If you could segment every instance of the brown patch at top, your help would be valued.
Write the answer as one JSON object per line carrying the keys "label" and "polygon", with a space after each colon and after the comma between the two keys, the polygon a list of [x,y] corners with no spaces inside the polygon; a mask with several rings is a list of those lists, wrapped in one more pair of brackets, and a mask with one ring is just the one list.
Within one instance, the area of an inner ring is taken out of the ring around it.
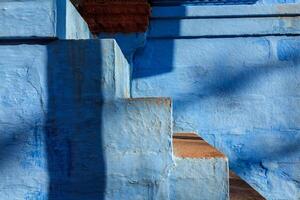
{"label": "brown patch at top", "polygon": [[149,24],[150,8],[150,4],[145,0],[81,0],[78,4],[78,8],[81,14],[88,24],[92,33],[97,34],[104,32],[109,33],[126,33],[145,32]]}
{"label": "brown patch at top", "polygon": [[173,145],[174,153],[176,157],[187,158],[213,158],[218,157],[225,158],[225,155],[220,152],[216,149],[210,145],[197,135],[193,133],[177,133],[173,135]]}

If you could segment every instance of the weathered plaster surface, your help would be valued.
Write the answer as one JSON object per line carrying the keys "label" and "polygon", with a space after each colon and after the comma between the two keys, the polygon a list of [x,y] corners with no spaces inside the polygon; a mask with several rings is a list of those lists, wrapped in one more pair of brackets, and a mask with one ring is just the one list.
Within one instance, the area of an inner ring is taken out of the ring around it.
{"label": "weathered plaster surface", "polygon": [[218,157],[220,158],[209,158],[205,159],[197,158],[181,158],[175,157],[175,166],[170,176],[170,200],[187,200],[185,199],[194,200],[202,199],[205,200],[229,200],[229,192],[228,183],[229,179],[228,174],[228,163],[226,158]]}
{"label": "weathered plaster surface", "polygon": [[91,37],[91,35],[87,25],[71,3],[67,0],[2,0],[0,3],[0,39],[9,39],[24,38],[28,39],[49,38],[72,39],[87,39]]}
{"label": "weathered plaster surface", "polygon": [[44,45],[26,44],[0,44],[0,78],[2,82],[0,89],[0,172],[1,176],[0,187],[0,199],[6,200],[43,199],[81,199],[166,199],[164,195],[168,195],[168,176],[172,163],[171,139],[172,135],[171,103],[169,99],[158,98],[148,99],[129,99],[129,67],[126,60],[122,55],[114,40],[89,40],[87,41],[55,41]]}
{"label": "weathered plaster surface", "polygon": [[[115,41],[111,39],[104,39],[102,40],[62,40],[51,43],[48,47],[48,54],[47,56],[50,68],[48,70],[48,76],[53,75],[54,78],[58,73],[62,76],[57,81],[61,84],[55,84],[59,87],[52,90],[63,93],[67,91],[59,88],[64,85],[64,80],[72,80],[74,73],[79,81],[83,81],[84,84],[77,86],[81,89],[89,90],[89,87],[99,87],[98,96],[105,100],[110,100],[116,98],[130,98],[130,70],[129,65]],[[70,82],[69,87],[75,87],[76,83]],[[90,79],[92,80],[90,82],[86,81]],[[86,96],[89,96],[87,92]]]}
{"label": "weathered plaster surface", "polygon": [[143,200],[154,199],[169,200],[168,193],[169,182],[168,177],[173,164],[172,159],[172,134],[171,103],[169,99],[160,99],[133,99],[125,100],[118,102],[105,104],[103,112],[105,117],[105,121],[103,129],[104,135],[103,139],[107,172],[107,186],[106,199],[139,199]]}
{"label": "weathered plaster surface", "polygon": [[[273,16],[280,23],[271,25],[267,32],[268,37],[258,34],[251,35],[246,32],[253,33],[265,28],[264,23],[257,23],[257,27],[251,25],[256,19],[246,22],[236,16],[231,20],[227,18],[233,26],[222,26],[203,19],[204,26],[198,26],[198,18],[191,17],[188,25],[181,26],[181,19],[174,18],[170,19],[154,19],[154,24],[150,26],[150,37],[145,47],[137,52],[135,56],[132,92],[133,97],[146,96],[168,96],[174,99],[174,119],[175,131],[195,131],[227,155],[231,166],[237,173],[268,199],[300,199],[299,173],[300,153],[298,145],[300,139],[299,128],[299,69],[300,39],[295,31],[295,36],[286,36],[290,30],[297,28],[298,24],[292,23],[285,29],[286,23],[280,24],[283,18]],[[194,28],[200,31],[210,33],[210,35],[184,35],[180,33],[193,33]],[[161,25],[160,29],[155,29],[157,23],[164,22],[172,24],[171,28]],[[267,13],[265,19],[261,15],[261,20],[271,20],[273,15]],[[246,26],[250,24],[249,29],[238,30],[242,22]],[[238,34],[229,36],[225,34],[231,31]],[[159,33],[156,37],[151,37],[151,33]],[[229,29],[223,33],[219,28]],[[273,28],[282,25],[282,29]],[[242,14],[244,8],[240,7],[240,11]],[[277,30],[282,31],[278,36]],[[276,7],[282,9],[284,5]],[[250,12],[248,7],[246,12]],[[251,16],[255,18],[259,16]],[[167,33],[171,33],[172,37]]]}
{"label": "weathered plaster surface", "polygon": [[[182,161],[174,168],[172,153],[172,135],[173,125],[171,100],[167,98],[130,98],[130,69],[127,59],[130,60],[130,54],[135,50],[134,45],[127,45],[125,40],[121,50],[115,41],[110,39],[92,40],[54,40],[58,39],[87,39],[90,35],[78,14],[68,1],[14,1],[0,2],[0,15],[3,19],[0,23],[0,173],[0,200],[84,200],[123,199],[146,200],[151,199],[160,200],[173,199],[174,187],[178,188],[178,182],[171,188],[170,175],[172,170],[182,165],[184,170],[188,170],[188,163]],[[199,160],[194,164],[192,169],[198,171],[199,178],[208,173],[209,189],[216,188],[217,180],[226,177],[228,171],[212,171],[213,167],[220,166],[215,163],[203,163]],[[144,35],[136,35],[128,41],[135,41],[139,46],[144,40]],[[200,179],[193,189],[199,196],[201,191],[196,190],[205,182]],[[176,176],[188,178],[191,174],[187,173],[181,174],[177,169]],[[210,171],[202,171],[194,165],[210,167]],[[221,184],[224,188],[229,186]]]}

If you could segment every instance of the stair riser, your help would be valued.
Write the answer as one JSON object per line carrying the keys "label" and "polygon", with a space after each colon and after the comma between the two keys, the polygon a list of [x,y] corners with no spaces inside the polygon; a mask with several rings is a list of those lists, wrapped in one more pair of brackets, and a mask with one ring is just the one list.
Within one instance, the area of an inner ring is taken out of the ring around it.
{"label": "stair riser", "polygon": [[170,199],[173,200],[187,200],[185,199],[194,200],[202,199],[217,200],[229,200],[228,167],[228,160],[225,158],[215,158],[203,159],[199,158],[195,159],[189,158],[175,158],[175,166],[170,177],[171,186],[170,189]]}

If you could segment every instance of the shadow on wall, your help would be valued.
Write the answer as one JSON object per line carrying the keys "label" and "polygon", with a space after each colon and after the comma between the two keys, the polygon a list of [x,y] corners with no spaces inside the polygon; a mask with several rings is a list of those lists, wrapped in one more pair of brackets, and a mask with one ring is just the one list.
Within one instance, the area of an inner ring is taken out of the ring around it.
{"label": "shadow on wall", "polygon": [[100,200],[104,199],[104,193],[106,185],[106,166],[103,147],[102,134],[103,117],[102,119],[103,93],[101,83],[102,67],[104,63],[101,57],[101,43],[93,41],[26,41],[19,40],[15,41],[0,41],[0,79],[2,83],[0,87],[0,174],[3,178],[0,182],[0,199],[22,199],[26,200],[37,199],[62,200],[87,200],[91,199]]}
{"label": "shadow on wall", "polygon": [[[254,38],[204,38],[200,39],[194,38],[148,38],[147,45],[135,54],[133,77],[136,83],[134,90],[138,96],[148,95],[171,96],[174,100],[174,112],[175,126],[182,131],[198,131],[201,136],[229,156],[231,168],[266,196],[276,199],[288,195],[293,198],[299,194],[299,165],[300,150],[299,145],[300,138],[298,122],[299,122],[298,98],[299,90],[297,78],[300,63],[299,44],[296,39],[283,37],[266,39],[260,37],[257,45]],[[277,48],[277,55],[267,55],[263,60],[257,61],[256,52],[248,57],[244,55],[250,52],[246,45],[253,45],[259,46],[264,44],[274,52],[273,47]],[[238,51],[245,57],[245,62],[234,61]],[[236,47],[229,43],[234,41],[245,40],[244,47],[236,43]],[[180,32],[180,24],[176,24],[175,27],[165,27]],[[234,52],[226,54],[227,47]],[[271,48],[268,42],[276,42]],[[192,50],[181,50],[188,47]],[[195,55],[200,56],[198,61]],[[181,10],[184,14],[184,6]]]}
{"label": "shadow on wall", "polygon": [[278,40],[278,48],[277,57],[270,61],[266,60],[264,64],[234,68],[226,65],[229,61],[223,59],[217,63],[224,63],[224,66],[220,65],[217,69],[212,69],[199,83],[190,89],[185,97],[178,97],[174,103],[177,113],[187,113],[191,116],[198,116],[198,121],[191,121],[202,136],[226,154],[230,161],[230,167],[259,191],[267,198],[277,199],[286,198],[290,199],[297,197],[300,186],[299,181],[300,136],[299,131],[299,100],[297,96],[299,93],[296,78],[299,73],[300,58],[298,53],[299,43],[292,40]]}
{"label": "shadow on wall", "polygon": [[104,199],[106,168],[104,155],[103,151],[102,134],[101,130],[103,121],[102,116],[101,67],[101,57],[89,56],[91,54],[96,54],[101,55],[101,45],[95,45],[86,41],[79,42],[65,41],[52,42],[48,47],[48,111],[46,133],[47,156],[49,179],[49,199],[58,200],[79,200],[91,199],[100,200]]}
{"label": "shadow on wall", "polygon": [[[159,46],[159,43],[163,42],[163,48],[153,48],[154,45],[150,47],[146,45],[144,48],[139,48],[135,53],[133,60],[134,65],[133,70],[132,78],[135,79],[145,78],[155,76],[162,74],[168,73],[173,71],[173,62],[175,58],[174,45],[174,41],[170,39],[152,38],[147,37],[147,43],[157,43],[157,46]],[[166,27],[171,29],[175,32],[180,32],[180,25],[174,23],[172,27]],[[151,31],[151,22],[148,31]],[[141,57],[146,59],[140,59]]]}

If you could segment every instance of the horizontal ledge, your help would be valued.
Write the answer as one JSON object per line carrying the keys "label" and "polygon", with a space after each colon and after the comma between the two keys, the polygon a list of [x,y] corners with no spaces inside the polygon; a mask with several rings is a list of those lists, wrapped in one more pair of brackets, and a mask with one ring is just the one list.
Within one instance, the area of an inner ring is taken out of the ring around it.
{"label": "horizontal ledge", "polygon": [[162,101],[160,102],[167,102],[171,103],[172,101],[172,99],[168,97],[141,97],[137,98],[126,98],[122,100],[131,101],[141,101],[158,102]]}
{"label": "horizontal ledge", "polygon": [[181,19],[177,20],[173,19],[159,20],[152,20],[148,35],[148,38],[182,38],[205,37],[239,37],[260,36],[293,35],[300,35],[300,17],[279,17],[265,18],[237,18],[207,19]]}
{"label": "horizontal ledge", "polygon": [[57,37],[0,37],[0,44],[6,44],[4,43],[11,44],[46,44],[48,43],[60,39]]}
{"label": "horizontal ledge", "polygon": [[152,39],[155,40],[155,39],[159,40],[170,39],[170,38],[175,39],[199,39],[204,38],[208,39],[219,38],[242,38],[259,37],[269,37],[271,36],[276,37],[280,37],[284,36],[287,37],[291,37],[300,36],[300,33],[294,34],[288,33],[284,33],[286,34],[250,34],[238,35],[240,34],[232,35],[210,35],[192,36],[171,36],[157,37],[153,37],[149,36],[148,39]]}
{"label": "horizontal ledge", "polygon": [[300,4],[288,4],[280,5],[237,5],[215,6],[178,6],[156,7],[152,8],[152,19],[161,18],[211,18],[234,17],[245,17],[268,16],[300,16]]}

